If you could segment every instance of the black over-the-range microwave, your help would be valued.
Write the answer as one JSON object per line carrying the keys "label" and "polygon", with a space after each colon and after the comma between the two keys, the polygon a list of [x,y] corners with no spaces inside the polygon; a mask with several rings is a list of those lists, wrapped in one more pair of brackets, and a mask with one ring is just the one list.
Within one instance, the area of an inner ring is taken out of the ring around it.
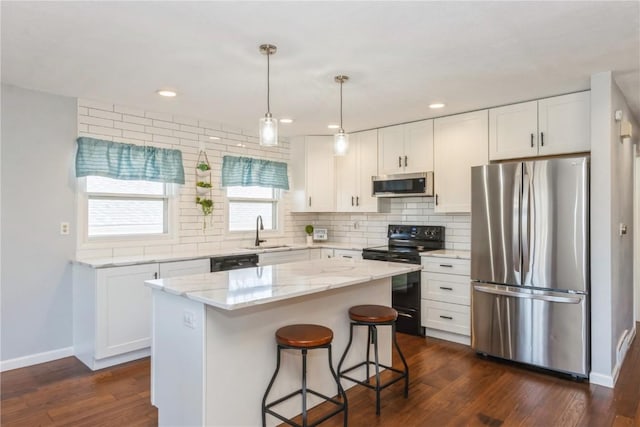
{"label": "black over-the-range microwave", "polygon": [[423,172],[419,173],[414,173],[387,175],[372,177],[372,195],[379,197],[393,197],[416,196],[433,196],[434,191],[433,180],[433,172]]}

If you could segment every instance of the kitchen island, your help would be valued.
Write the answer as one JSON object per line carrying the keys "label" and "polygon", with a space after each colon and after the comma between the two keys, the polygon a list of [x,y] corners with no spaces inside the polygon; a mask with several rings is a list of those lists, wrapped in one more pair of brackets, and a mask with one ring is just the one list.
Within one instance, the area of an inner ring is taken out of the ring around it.
{"label": "kitchen island", "polygon": [[[349,326],[348,307],[359,304],[376,304],[391,305],[391,277],[420,269],[421,266],[361,260],[323,259],[284,264],[147,281],[153,292],[152,327],[152,369],[151,400],[159,411],[159,425],[255,426],[261,424],[261,399],[275,368],[276,348],[274,333],[280,326],[296,323],[317,323],[334,330],[333,363],[335,368],[348,340]],[[301,365],[299,352],[287,351],[283,353],[281,371],[269,397],[274,398],[299,388]],[[313,388],[327,395],[335,395],[337,391],[328,369],[325,349],[308,353],[308,379]],[[363,345],[353,347],[345,363],[349,366],[365,358],[366,329],[360,327],[353,340]],[[391,340],[389,328],[381,328],[379,335],[381,362],[391,364]],[[292,416],[300,413],[300,406],[294,400],[278,407],[282,413]],[[276,419],[267,416],[267,425],[276,425]],[[318,403],[310,398],[310,407]],[[345,382],[346,389],[354,384]]]}

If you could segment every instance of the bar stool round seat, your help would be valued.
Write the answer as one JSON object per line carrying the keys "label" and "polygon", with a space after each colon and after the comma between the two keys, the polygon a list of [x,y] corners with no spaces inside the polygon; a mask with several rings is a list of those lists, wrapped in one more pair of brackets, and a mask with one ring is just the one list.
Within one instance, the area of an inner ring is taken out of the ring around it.
{"label": "bar stool round seat", "polygon": [[[277,359],[276,368],[262,400],[262,425],[266,427],[266,415],[270,414],[286,424],[296,427],[309,427],[316,426],[331,417],[341,412],[344,412],[344,426],[347,427],[348,414],[347,396],[332,365],[331,348],[331,343],[333,339],[333,331],[325,326],[310,324],[295,324],[285,326],[278,329],[275,334],[277,346]],[[283,350],[300,350],[302,358],[301,388],[275,400],[267,402],[268,396],[279,372],[281,360],[281,352]],[[307,354],[309,350],[328,349],[328,369],[337,388],[337,397],[330,397],[307,387]],[[310,423],[307,411],[307,394],[312,394],[332,404],[334,409]],[[276,411],[274,407],[299,395],[301,396],[301,413],[302,423],[296,423]]]}
{"label": "bar stool round seat", "polygon": [[[349,341],[338,365],[338,376],[376,391],[376,415],[380,415],[380,391],[404,378],[404,397],[408,398],[409,368],[397,342],[396,335],[396,321],[398,314],[394,308],[380,305],[358,305],[349,308],[349,316],[351,320]],[[401,359],[404,369],[402,370],[380,363],[378,352],[378,333],[376,329],[380,326],[392,326],[392,339],[393,345]],[[366,326],[368,331],[366,353],[366,360],[348,368],[342,367],[353,341],[353,329],[358,326]],[[348,373],[364,366],[366,379],[355,378]],[[380,368],[384,368],[392,372],[393,376],[383,384],[381,381]],[[374,384],[370,382],[370,364],[375,367]],[[370,361],[370,351],[372,345],[374,350],[374,360]]]}
{"label": "bar stool round seat", "polygon": [[320,325],[306,324],[297,324],[282,327],[276,331],[276,340],[278,344],[289,347],[300,348],[310,348],[327,345],[332,342],[333,337],[333,333],[331,329]]}
{"label": "bar stool round seat", "polygon": [[397,311],[391,307],[378,305],[357,305],[359,306],[354,306],[349,309],[349,316],[351,320],[363,323],[385,323],[395,321],[398,315]]}

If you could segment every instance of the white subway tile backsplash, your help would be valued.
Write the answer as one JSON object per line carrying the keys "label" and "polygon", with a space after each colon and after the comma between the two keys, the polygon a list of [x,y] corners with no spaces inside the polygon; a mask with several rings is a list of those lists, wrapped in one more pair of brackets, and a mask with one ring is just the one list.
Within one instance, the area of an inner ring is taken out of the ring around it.
{"label": "white subway tile backsplash", "polygon": [[144,110],[120,105],[114,105],[114,111],[120,113],[121,113],[132,116],[144,117],[145,113]]}
{"label": "white subway tile backsplash", "polygon": [[91,116],[106,119],[115,120],[119,121],[122,120],[122,114],[113,112],[111,111],[106,111],[99,109],[93,108],[89,108],[88,112],[90,117]]}

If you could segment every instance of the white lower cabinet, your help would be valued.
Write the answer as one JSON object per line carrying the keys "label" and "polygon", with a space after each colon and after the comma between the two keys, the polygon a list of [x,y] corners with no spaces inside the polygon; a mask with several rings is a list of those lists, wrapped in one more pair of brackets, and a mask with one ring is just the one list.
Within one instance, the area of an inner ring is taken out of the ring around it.
{"label": "white lower cabinet", "polygon": [[160,263],[141,264],[128,266],[103,268],[94,268],[84,265],[74,265],[73,294],[73,321],[74,349],[76,357],[94,371],[102,368],[148,356],[151,339],[151,290],[143,284],[147,280],[210,272],[210,262],[207,258],[194,260]]}
{"label": "white lower cabinet", "polygon": [[421,324],[425,329],[426,335],[468,345],[470,340],[470,261],[466,259],[425,256],[422,259],[421,288],[422,294],[421,307]]}
{"label": "white lower cabinet", "polygon": [[362,251],[356,250],[338,249],[334,249],[334,254],[333,254],[335,258],[356,259],[362,259]]}

